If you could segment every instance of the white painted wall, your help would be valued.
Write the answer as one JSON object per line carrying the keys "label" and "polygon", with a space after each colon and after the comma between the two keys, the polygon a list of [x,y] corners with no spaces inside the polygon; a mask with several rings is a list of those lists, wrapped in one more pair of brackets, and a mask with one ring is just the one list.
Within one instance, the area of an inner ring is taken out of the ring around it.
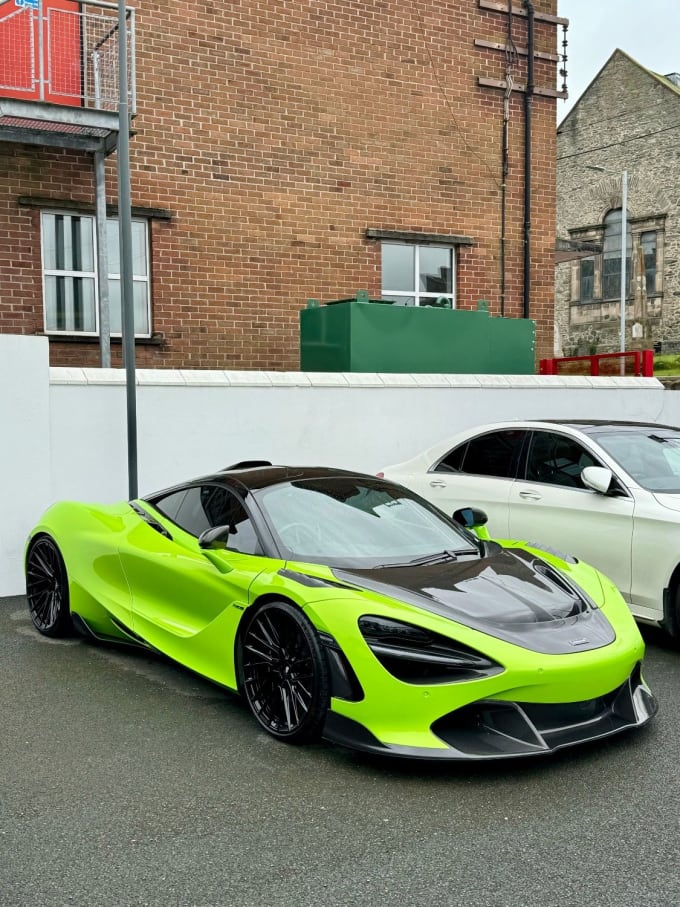
{"label": "white painted wall", "polygon": [[[140,370],[137,375],[139,495],[244,459],[257,458],[279,463],[336,465],[371,472],[404,459],[467,426],[500,419],[581,417],[649,420],[680,425],[680,393],[666,391],[655,379],[521,376],[326,374],[257,372]],[[128,497],[125,378],[122,370],[49,368],[46,338],[0,336],[0,422],[3,440],[0,446],[0,596],[23,592],[22,558],[25,536],[46,505],[63,498],[108,502]]]}
{"label": "white painted wall", "polygon": [[44,338],[5,335],[0,337],[0,595],[14,594],[22,588],[23,548],[28,522],[41,512],[51,495],[50,468],[51,444],[49,414],[49,394],[48,341]]}

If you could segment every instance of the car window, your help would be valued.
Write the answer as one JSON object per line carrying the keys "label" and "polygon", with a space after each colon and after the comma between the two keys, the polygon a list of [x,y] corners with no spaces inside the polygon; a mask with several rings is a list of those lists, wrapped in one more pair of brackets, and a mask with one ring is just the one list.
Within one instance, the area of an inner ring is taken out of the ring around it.
{"label": "car window", "polygon": [[[194,487],[182,492],[172,494],[155,502],[155,507],[184,530],[197,537],[205,530],[219,526],[230,526],[227,542],[228,549],[250,554],[262,554],[262,549],[256,531],[241,501],[230,491],[222,486],[208,484]],[[177,499],[182,496],[178,506]]]}
{"label": "car window", "polygon": [[455,551],[457,556],[478,556],[478,548],[473,538],[434,507],[403,488],[366,477],[352,476],[298,480],[264,489],[257,500],[270,528],[284,555],[292,559],[344,566],[352,565],[372,568],[379,564],[403,562],[424,556],[438,556],[448,551]]}
{"label": "car window", "polygon": [[606,431],[597,435],[597,442],[641,485],[648,490],[680,494],[680,434],[667,429],[657,430],[651,429],[647,431]]}
{"label": "car window", "polygon": [[526,480],[575,488],[585,488],[581,478],[581,472],[585,467],[603,465],[577,441],[561,434],[536,431],[532,435],[527,461]]}
{"label": "car window", "polygon": [[166,496],[162,500],[162,504],[156,504],[157,508],[166,516],[171,520],[176,521],[176,517],[180,507],[187,493],[186,488],[178,492],[175,492]]}
{"label": "car window", "polygon": [[491,476],[502,478],[515,478],[526,431],[515,429],[506,429],[487,433],[472,439],[451,451],[435,466],[435,471],[444,472],[461,472],[469,474]]}

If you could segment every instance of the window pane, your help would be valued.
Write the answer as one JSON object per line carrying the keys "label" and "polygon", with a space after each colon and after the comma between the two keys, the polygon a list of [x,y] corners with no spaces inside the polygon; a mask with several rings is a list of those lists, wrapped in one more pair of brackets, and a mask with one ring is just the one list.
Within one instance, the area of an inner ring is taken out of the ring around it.
{"label": "window pane", "polygon": [[[133,221],[131,226],[132,242],[132,261],[133,275],[137,277],[147,276],[148,272],[146,246],[147,248],[147,225],[145,221]],[[119,223],[117,219],[109,218],[106,225],[107,239],[108,264],[109,274],[120,275],[120,256]]]}
{"label": "window pane", "polygon": [[96,328],[95,301],[95,282],[93,278],[46,275],[45,280],[45,292],[46,326],[48,331],[94,332]]}
{"label": "window pane", "polygon": [[132,221],[132,243],[133,273],[135,277],[147,276],[146,234],[146,222]]}
{"label": "window pane", "polygon": [[521,430],[511,429],[490,433],[473,439],[468,443],[461,469],[466,473],[506,478],[515,478],[523,441],[526,433]]}
{"label": "window pane", "polygon": [[453,308],[453,296],[427,296],[424,294],[419,295],[419,303],[420,307],[427,307],[427,306],[439,308]]}
{"label": "window pane", "polygon": [[382,294],[381,298],[385,300],[390,301],[395,305],[406,306],[413,306],[415,303],[415,297],[406,295],[402,296],[398,296],[393,294]]}
{"label": "window pane", "polygon": [[45,270],[83,271],[92,272],[94,268],[94,252],[93,219],[87,216],[75,216],[63,214],[42,213],[43,246],[43,262]]}
{"label": "window pane", "polygon": [[576,441],[561,435],[544,432],[536,432],[533,436],[527,464],[527,480],[576,488],[584,488],[580,474],[585,467],[600,465],[589,452]]}
{"label": "window pane", "polygon": [[186,489],[169,495],[155,502],[155,507],[162,513],[172,520],[176,522],[176,518],[180,507],[187,493]]}
{"label": "window pane", "polygon": [[55,222],[55,215],[42,213],[42,234],[43,256],[43,268],[51,270],[56,269],[56,245]]}
{"label": "window pane", "polygon": [[[605,218],[605,227],[603,253],[602,295],[604,299],[620,298],[621,292],[621,258],[622,244],[621,239],[622,213],[620,209],[609,212]],[[626,294],[630,283],[632,238],[627,220],[626,243]]]}
{"label": "window pane", "polygon": [[647,294],[652,294],[656,292],[656,271],[657,249],[657,237],[656,232],[652,231],[641,233],[640,242],[644,258],[646,289]]}
{"label": "window pane", "polygon": [[395,291],[413,292],[415,288],[415,247],[403,244],[382,243],[382,294],[388,294]]}
{"label": "window pane", "polygon": [[219,526],[229,526],[229,532],[226,542],[228,549],[250,554],[261,554],[261,547],[255,530],[242,504],[231,492],[221,486],[206,485],[183,492],[181,501],[177,508],[175,500],[163,499],[155,505],[186,531],[193,535],[198,536],[207,529]]}
{"label": "window pane", "polygon": [[580,302],[590,301],[593,299],[594,285],[594,258],[583,258],[580,263]]}
{"label": "window pane", "polygon": [[452,294],[452,249],[425,246],[419,248],[419,287],[421,291],[431,293]]}
{"label": "window pane", "polygon": [[464,444],[448,453],[440,462],[436,467],[435,472],[458,472],[462,471],[462,464],[467,448],[467,444]]}
{"label": "window pane", "polygon": [[602,293],[604,299],[620,298],[621,274],[621,262],[620,255],[616,256],[605,256],[603,260]]}
{"label": "window pane", "polygon": [[109,274],[120,274],[119,238],[119,230],[118,221],[113,219],[107,219],[106,225],[107,243],[108,266]]}
{"label": "window pane", "polygon": [[[144,281],[134,281],[133,286],[134,312],[134,330],[136,335],[150,333],[148,305],[148,283]],[[121,281],[117,278],[110,278],[108,283],[109,289],[110,323],[110,329],[113,334],[122,334],[121,285]]]}

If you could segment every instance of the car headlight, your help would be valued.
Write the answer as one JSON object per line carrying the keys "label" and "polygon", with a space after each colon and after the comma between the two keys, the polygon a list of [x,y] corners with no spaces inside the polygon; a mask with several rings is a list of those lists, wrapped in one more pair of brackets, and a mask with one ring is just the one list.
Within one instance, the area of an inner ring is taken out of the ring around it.
{"label": "car headlight", "polygon": [[378,616],[364,615],[359,620],[359,629],[373,654],[388,672],[398,679],[412,684],[431,684],[463,681],[498,674],[504,670],[503,666],[462,643],[454,642],[446,637],[400,621]]}

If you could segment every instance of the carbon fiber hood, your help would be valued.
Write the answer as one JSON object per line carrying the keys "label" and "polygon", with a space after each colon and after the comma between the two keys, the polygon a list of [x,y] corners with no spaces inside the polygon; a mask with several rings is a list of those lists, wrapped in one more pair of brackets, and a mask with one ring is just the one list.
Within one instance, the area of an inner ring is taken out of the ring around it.
{"label": "carbon fiber hood", "polygon": [[510,551],[494,544],[486,557],[417,566],[384,567],[366,570],[332,570],[339,580],[448,618],[457,623],[530,650],[550,654],[569,654],[603,647],[615,641],[615,633],[605,616],[585,594],[547,563],[520,549]]}

